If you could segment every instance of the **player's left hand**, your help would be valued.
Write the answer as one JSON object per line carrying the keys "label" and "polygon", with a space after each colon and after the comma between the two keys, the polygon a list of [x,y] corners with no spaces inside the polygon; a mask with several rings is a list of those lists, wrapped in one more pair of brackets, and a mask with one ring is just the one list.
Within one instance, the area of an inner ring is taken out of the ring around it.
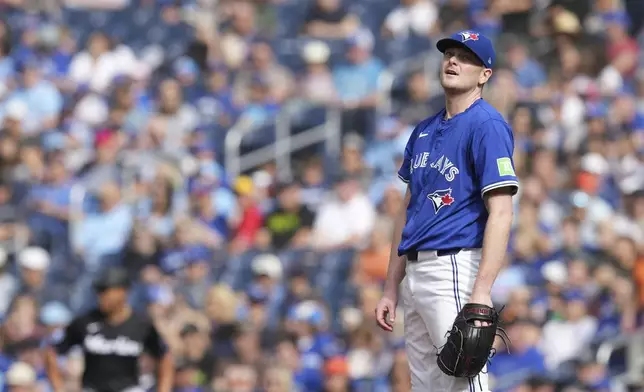
{"label": "player's left hand", "polygon": [[[473,293],[468,303],[482,304],[488,306],[493,307],[492,300],[490,294]],[[486,321],[475,320],[474,325],[479,327],[484,326],[488,326],[491,324]]]}

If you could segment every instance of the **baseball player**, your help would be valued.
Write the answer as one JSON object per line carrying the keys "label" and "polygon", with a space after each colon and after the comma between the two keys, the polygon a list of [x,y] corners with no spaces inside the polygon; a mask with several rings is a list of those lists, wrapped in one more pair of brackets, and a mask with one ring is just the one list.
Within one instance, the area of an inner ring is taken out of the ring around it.
{"label": "baseball player", "polygon": [[139,386],[139,359],[144,353],[148,353],[157,360],[157,384],[155,390],[162,392],[172,391],[174,372],[172,356],[156,328],[148,317],[135,313],[127,302],[130,280],[127,270],[120,267],[107,267],[93,284],[99,298],[97,308],[74,319],[63,331],[53,334],[45,351],[48,376],[54,392],[62,392],[66,391],[58,364],[58,355],[67,353],[75,346],[81,347],[84,354],[85,367],[82,379],[82,392],[141,392],[145,389]]}
{"label": "baseball player", "polygon": [[[375,311],[378,325],[386,331],[392,331],[400,286],[403,304],[406,347],[412,377],[412,392],[442,391],[459,392],[489,391],[487,377],[482,371],[478,378],[454,377],[444,374],[437,365],[437,354],[446,341],[446,336],[462,307],[469,303],[492,306],[491,288],[504,261],[513,216],[512,197],[518,190],[518,181],[513,168],[514,141],[511,129],[500,113],[482,98],[482,90],[491,77],[496,54],[490,40],[475,31],[463,31],[437,42],[437,49],[444,54],[440,71],[440,81],[446,96],[445,108],[417,125],[405,148],[404,161],[398,173],[401,180],[407,183],[405,206],[397,220],[384,293]],[[477,320],[475,325],[484,327],[488,324]]]}

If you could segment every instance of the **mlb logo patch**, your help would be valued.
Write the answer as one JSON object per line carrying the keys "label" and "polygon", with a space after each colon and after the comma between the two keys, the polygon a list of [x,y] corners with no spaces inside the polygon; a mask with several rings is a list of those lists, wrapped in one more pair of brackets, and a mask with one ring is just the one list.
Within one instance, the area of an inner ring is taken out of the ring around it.
{"label": "mlb logo patch", "polygon": [[461,32],[460,34],[462,38],[462,41],[460,42],[473,41],[478,41],[479,39],[479,34],[477,33],[469,32],[465,31],[467,32]]}
{"label": "mlb logo patch", "polygon": [[456,200],[452,196],[452,189],[450,188],[448,189],[435,191],[429,194],[427,197],[432,203],[434,207],[436,213],[443,207],[451,205]]}
{"label": "mlb logo patch", "polygon": [[502,158],[498,158],[497,161],[497,165],[498,171],[500,176],[516,176],[510,158],[506,157]]}

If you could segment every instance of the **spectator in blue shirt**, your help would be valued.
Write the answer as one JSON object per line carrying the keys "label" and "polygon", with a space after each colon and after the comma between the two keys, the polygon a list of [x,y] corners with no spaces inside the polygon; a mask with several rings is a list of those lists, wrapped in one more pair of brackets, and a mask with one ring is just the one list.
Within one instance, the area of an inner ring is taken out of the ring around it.
{"label": "spectator in blue shirt", "polygon": [[355,130],[363,134],[373,127],[374,111],[378,101],[379,80],[384,68],[383,63],[372,55],[374,40],[372,33],[367,30],[360,30],[348,40],[348,50],[347,57],[348,63],[336,67],[333,71],[333,79],[338,96],[345,111],[343,119],[343,129],[348,130]]}
{"label": "spectator in blue shirt", "polygon": [[136,136],[145,125],[150,116],[149,112],[137,101],[137,92],[134,86],[134,82],[128,79],[126,79],[117,84],[111,95],[112,112],[122,113],[122,119],[120,123],[122,128],[131,138],[135,138]]}
{"label": "spectator in blue shirt", "polygon": [[[58,117],[62,109],[63,103],[62,95],[52,83],[42,78],[39,62],[33,58],[29,58],[17,64],[17,70],[20,74],[20,85],[10,96],[7,102],[11,102],[12,99],[21,100],[29,107],[29,116],[25,118],[23,124],[25,133],[32,134],[51,129],[56,127],[59,119]],[[4,113],[4,104],[0,111]]]}
{"label": "spectator in blue shirt", "polygon": [[29,192],[28,203],[32,213],[30,217],[29,225],[34,243],[44,247],[58,248],[67,242],[67,234],[69,214],[69,209],[71,198],[71,185],[70,176],[61,157],[52,157],[49,162],[45,183],[33,186]]}
{"label": "spectator in blue shirt", "polygon": [[154,236],[160,240],[168,239],[173,234],[175,227],[175,223],[173,219],[174,196],[175,196],[173,187],[169,180],[161,176],[157,176],[149,186],[151,196],[140,200],[137,206],[137,218],[143,221],[148,229]]}
{"label": "spectator in blue shirt", "polygon": [[507,53],[508,62],[515,75],[517,81],[520,86],[528,90],[543,85],[547,79],[546,75],[541,65],[529,56],[529,50],[527,46],[519,42],[515,42],[510,47]]}
{"label": "spectator in blue shirt", "polygon": [[259,127],[269,122],[279,110],[279,106],[272,98],[270,92],[270,86],[268,80],[260,74],[256,74],[252,79],[249,89],[249,101],[245,108],[241,113],[239,121],[254,127]]}
{"label": "spectator in blue shirt", "polygon": [[107,183],[102,186],[98,197],[100,204],[99,212],[82,218],[73,232],[73,243],[76,250],[83,258],[87,267],[93,270],[109,260],[113,262],[114,258],[119,259],[118,257],[128,242],[133,223],[133,217],[131,209],[123,203],[119,186],[115,183]]}
{"label": "spectator in blue shirt", "polygon": [[372,107],[376,106],[378,87],[378,82],[380,75],[384,69],[383,63],[372,55],[372,51],[374,44],[374,39],[372,34],[367,30],[360,30],[348,40],[348,52],[347,57],[348,63],[336,67],[333,71],[333,75],[336,89],[344,107],[347,109],[354,109],[366,107]]}
{"label": "spectator in blue shirt", "polygon": [[583,358],[579,363],[577,369],[577,376],[583,386],[589,390],[600,392],[606,392],[613,390],[611,380],[605,365],[601,364],[594,360]]}
{"label": "spectator in blue shirt", "polygon": [[540,329],[539,325],[528,319],[520,319],[511,324],[508,328],[508,333],[511,343],[511,347],[505,348],[500,340],[496,346],[497,352],[489,366],[489,370],[493,383],[493,390],[501,392],[510,391],[514,388],[520,385],[531,377],[545,374],[546,370],[544,361],[544,357],[540,352],[537,347],[540,336]]}
{"label": "spectator in blue shirt", "polygon": [[173,65],[174,74],[182,89],[184,98],[189,102],[193,102],[199,94],[199,86],[198,82],[200,75],[199,67],[193,59],[185,56],[176,60]]}
{"label": "spectator in blue shirt", "polygon": [[209,65],[209,72],[205,78],[205,90],[200,97],[196,99],[195,106],[199,114],[199,121],[201,126],[208,128],[224,128],[232,125],[237,116],[238,109],[233,99],[233,95],[230,86],[230,78],[226,65],[219,62],[214,62]]}
{"label": "spectator in blue shirt", "polygon": [[5,83],[10,80],[10,79],[14,74],[15,67],[14,63],[13,58],[8,56],[8,52],[9,46],[3,43],[0,43],[0,83]]}
{"label": "spectator in blue shirt", "polygon": [[258,256],[253,259],[251,267],[254,277],[252,284],[256,290],[263,291],[267,297],[266,304],[266,310],[267,316],[266,325],[270,328],[275,328],[279,327],[279,314],[281,306],[286,296],[286,290],[282,284],[283,270],[280,259],[272,254],[264,254]]}
{"label": "spectator in blue shirt", "polygon": [[195,212],[199,223],[203,233],[200,237],[203,244],[206,244],[212,247],[219,247],[230,236],[230,228],[225,214],[214,205],[212,197],[214,185],[202,184],[204,185],[197,185],[192,194],[195,205]]}
{"label": "spectator in blue shirt", "polygon": [[295,336],[288,334],[279,337],[276,346],[276,360],[286,365],[294,374],[293,381],[298,391],[317,392],[323,391],[324,385],[324,374],[321,368],[322,363],[319,362],[319,358],[307,359],[305,355],[300,354]]}
{"label": "spectator in blue shirt", "polygon": [[343,354],[341,349],[334,335],[327,330],[327,323],[321,303],[311,300],[307,300],[296,305],[289,311],[287,324],[287,328],[295,334],[298,338],[297,343],[299,352],[302,356],[302,362],[305,367],[317,369],[322,372],[325,360]]}
{"label": "spectator in blue shirt", "polygon": [[207,293],[212,284],[210,262],[212,258],[211,253],[206,247],[200,246],[191,246],[184,251],[185,263],[184,274],[179,291],[190,305],[192,307],[196,309],[203,309],[205,302]]}
{"label": "spectator in blue shirt", "polygon": [[28,295],[32,297],[41,304],[52,299],[51,286],[48,281],[47,276],[50,269],[51,259],[47,251],[38,247],[28,247],[19,253],[17,258],[20,274],[20,285],[18,293],[22,295]]}

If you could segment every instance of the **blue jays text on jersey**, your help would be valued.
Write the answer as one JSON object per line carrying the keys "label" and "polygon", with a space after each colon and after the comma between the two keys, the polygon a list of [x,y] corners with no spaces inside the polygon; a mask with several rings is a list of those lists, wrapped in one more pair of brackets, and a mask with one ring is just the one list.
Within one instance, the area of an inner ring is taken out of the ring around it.
{"label": "blue jays text on jersey", "polygon": [[405,150],[403,163],[398,173],[399,177],[410,186],[411,197],[407,210],[407,219],[398,251],[400,255],[412,251],[435,250],[458,248],[481,248],[488,214],[482,195],[490,190],[503,187],[511,187],[515,193],[519,185],[513,166],[514,139],[510,127],[500,114],[483,99],[479,99],[465,111],[449,119],[445,119],[445,109],[421,122],[412,133]]}
{"label": "blue jays text on jersey", "polygon": [[[430,164],[429,163],[429,167],[438,170],[445,178],[448,182],[452,182],[460,172],[458,168],[446,157],[443,154],[442,156]],[[414,157],[413,164],[410,168],[410,174],[416,169],[426,167],[429,157],[429,152],[423,152],[418,154]]]}

